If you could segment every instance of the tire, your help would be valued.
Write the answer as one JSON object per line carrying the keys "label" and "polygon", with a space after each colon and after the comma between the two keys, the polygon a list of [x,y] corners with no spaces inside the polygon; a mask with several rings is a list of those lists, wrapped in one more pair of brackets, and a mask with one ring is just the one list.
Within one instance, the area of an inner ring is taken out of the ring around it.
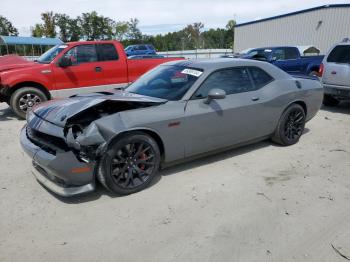
{"label": "tire", "polygon": [[40,90],[36,88],[32,87],[22,87],[17,90],[11,95],[10,100],[10,106],[16,115],[20,118],[25,119],[27,110],[31,108],[33,106],[37,104],[48,100],[47,96]]}
{"label": "tire", "polygon": [[157,176],[160,165],[161,158],[159,148],[156,142],[153,138],[142,132],[132,132],[122,137],[112,144],[105,154],[100,158],[97,174],[97,178],[104,187],[110,191],[118,195],[126,195],[138,192],[149,186],[153,179]]}
{"label": "tire", "polygon": [[325,94],[323,100],[323,105],[330,107],[334,107],[338,105],[340,102],[341,101],[337,99],[331,95]]}
{"label": "tire", "polygon": [[304,130],[305,125],[305,121],[306,115],[303,107],[297,104],[292,104],[284,111],[280,119],[274,134],[272,140],[277,143],[284,146],[289,146],[297,143],[299,140]]}

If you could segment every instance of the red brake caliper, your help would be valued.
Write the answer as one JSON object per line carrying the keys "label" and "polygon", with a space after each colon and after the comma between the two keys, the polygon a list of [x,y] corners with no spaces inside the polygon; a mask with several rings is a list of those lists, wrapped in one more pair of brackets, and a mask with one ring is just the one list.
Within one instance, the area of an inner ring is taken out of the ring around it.
{"label": "red brake caliper", "polygon": [[[140,156],[140,158],[138,159],[142,160],[146,159],[146,154],[145,153],[141,153]],[[144,164],[140,164],[140,169],[145,170],[145,165]]]}

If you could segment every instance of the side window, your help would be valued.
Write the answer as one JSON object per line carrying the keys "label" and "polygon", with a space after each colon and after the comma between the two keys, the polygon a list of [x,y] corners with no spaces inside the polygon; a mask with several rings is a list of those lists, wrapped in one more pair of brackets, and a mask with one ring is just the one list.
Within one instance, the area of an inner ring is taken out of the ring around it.
{"label": "side window", "polygon": [[76,65],[84,63],[95,62],[97,61],[97,55],[96,50],[94,45],[82,45],[74,47],[67,52],[64,56],[70,59],[71,59],[73,65]]}
{"label": "side window", "polygon": [[283,49],[275,49],[274,52],[273,57],[277,60],[285,60],[285,50]]}
{"label": "side window", "polygon": [[327,59],[327,62],[342,63],[350,63],[350,45],[341,45],[337,46],[332,50]]}
{"label": "side window", "polygon": [[259,68],[255,67],[250,67],[249,70],[255,85],[255,90],[257,90],[261,88],[271,82],[273,79],[270,75],[263,70]]}
{"label": "side window", "polygon": [[112,44],[98,44],[96,45],[98,57],[99,62],[100,61],[107,61],[118,60],[118,54],[116,49],[114,45]]}
{"label": "side window", "polygon": [[251,91],[254,90],[254,86],[252,84],[247,68],[229,68],[227,69],[222,69],[211,74],[206,79],[195,93],[193,97],[194,99],[203,98],[207,97],[208,94],[211,89],[217,88],[221,89],[225,91],[227,95],[238,93]]}
{"label": "side window", "polygon": [[141,45],[137,48],[140,50],[147,50],[147,47],[145,45]]}
{"label": "side window", "polygon": [[285,48],[285,59],[297,59],[299,57],[299,53],[297,49],[295,48]]}

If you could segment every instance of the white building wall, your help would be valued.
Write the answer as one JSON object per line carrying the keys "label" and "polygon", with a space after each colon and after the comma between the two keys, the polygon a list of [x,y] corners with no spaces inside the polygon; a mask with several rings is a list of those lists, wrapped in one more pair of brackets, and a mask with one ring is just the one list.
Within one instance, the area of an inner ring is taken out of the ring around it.
{"label": "white building wall", "polygon": [[321,54],[325,54],[332,45],[341,41],[345,38],[350,36],[350,7],[331,7],[293,15],[255,23],[246,25],[239,26],[235,28],[235,37],[234,52],[240,52],[249,48],[253,48],[270,46],[301,45],[313,45],[320,49]]}

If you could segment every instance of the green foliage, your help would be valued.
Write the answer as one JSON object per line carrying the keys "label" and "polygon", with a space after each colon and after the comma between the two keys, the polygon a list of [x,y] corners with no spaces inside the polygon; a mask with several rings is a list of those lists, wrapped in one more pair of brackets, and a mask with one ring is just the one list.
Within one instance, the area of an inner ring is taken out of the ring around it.
{"label": "green foliage", "polygon": [[54,13],[52,11],[50,12],[46,12],[41,14],[41,18],[43,22],[42,26],[43,28],[43,35],[47,37],[56,37],[56,33],[57,34],[55,29],[56,23],[56,21]]}
{"label": "green foliage", "polygon": [[44,30],[42,25],[40,24],[35,24],[35,26],[33,27],[31,27],[32,36],[35,37],[43,37],[44,35]]}
{"label": "green foliage", "polygon": [[68,16],[69,15],[63,14],[57,14],[55,15],[56,23],[57,28],[58,26],[59,32],[59,36],[62,41],[67,42],[73,41],[77,41],[80,39],[81,35],[81,29],[78,23],[79,23],[78,19],[73,19]]}
{"label": "green foliage", "polygon": [[82,38],[88,40],[106,40],[113,39],[115,34],[114,33],[116,25],[115,21],[110,18],[102,16],[99,16],[96,11],[92,11],[94,12],[87,13],[83,13],[81,17],[78,18],[79,24],[82,30]]}
{"label": "green foliage", "polygon": [[179,31],[165,34],[166,35],[147,36],[147,38],[144,37],[144,43],[146,39],[148,43],[152,43],[158,51],[167,51],[184,50],[206,48],[233,48],[233,41],[235,20],[231,20],[225,28],[210,29],[203,32],[204,24],[200,23],[195,23],[187,26],[183,29]]}
{"label": "green foliage", "polygon": [[9,36],[16,36],[18,35],[18,31],[12,24],[8,19],[0,15],[0,35]]}
{"label": "green foliage", "polygon": [[[87,13],[82,13],[79,17],[72,18],[65,14],[54,14],[52,11],[41,14],[42,24],[37,24],[31,28],[33,36],[39,36],[54,37],[57,35],[65,42],[69,41],[88,40],[105,40],[116,39],[122,42],[125,46],[133,44],[147,43],[152,44],[159,51],[166,51],[211,48],[233,48],[234,40],[234,30],[236,23],[234,20],[229,20],[225,28],[221,28],[211,29],[204,31],[204,24],[200,22],[190,24],[178,31],[165,34],[151,35],[143,35],[139,28],[139,19],[133,18],[128,21],[119,21],[117,22],[110,18],[100,15],[95,11]],[[2,20],[0,15],[0,26]]]}

